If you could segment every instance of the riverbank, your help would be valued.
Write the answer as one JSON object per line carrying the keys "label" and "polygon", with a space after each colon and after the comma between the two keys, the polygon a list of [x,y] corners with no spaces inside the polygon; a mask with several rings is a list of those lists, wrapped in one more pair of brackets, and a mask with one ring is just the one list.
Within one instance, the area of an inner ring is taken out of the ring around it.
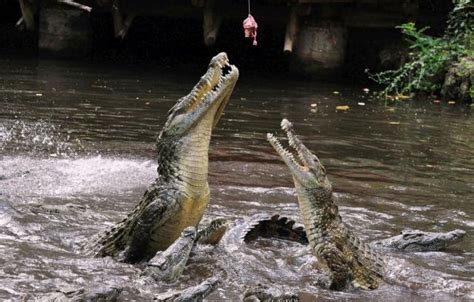
{"label": "riverbank", "polygon": [[474,3],[470,0],[453,0],[454,6],[448,17],[444,33],[439,36],[428,33],[429,27],[422,27],[412,22],[400,25],[399,28],[407,41],[410,52],[407,54],[406,61],[397,68],[377,73],[368,74],[372,79],[385,87],[380,96],[384,99],[399,98],[410,98],[417,95],[428,94],[436,98],[442,97],[449,102],[457,101],[471,103],[474,98]]}

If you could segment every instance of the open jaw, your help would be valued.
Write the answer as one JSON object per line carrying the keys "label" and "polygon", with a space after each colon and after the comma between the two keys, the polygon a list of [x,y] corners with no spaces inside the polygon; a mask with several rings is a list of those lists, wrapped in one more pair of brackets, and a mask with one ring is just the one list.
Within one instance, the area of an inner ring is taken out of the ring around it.
{"label": "open jaw", "polygon": [[196,122],[212,108],[214,109],[213,126],[217,124],[224,109],[229,99],[239,75],[238,69],[233,65],[229,64],[229,60],[226,53],[220,53],[211,59],[207,72],[201,78],[188,95],[182,98],[180,102],[171,110],[175,115],[183,113],[188,116],[189,126]]}
{"label": "open jaw", "polygon": [[297,138],[293,128],[293,124],[286,119],[283,119],[281,123],[281,129],[286,133],[289,145],[288,148],[284,148],[279,140],[271,133],[267,133],[267,139],[272,146],[275,150],[280,156],[289,168],[294,177],[300,178],[297,176],[304,177],[308,173],[313,162],[313,156],[311,152],[305,147],[301,141]]}

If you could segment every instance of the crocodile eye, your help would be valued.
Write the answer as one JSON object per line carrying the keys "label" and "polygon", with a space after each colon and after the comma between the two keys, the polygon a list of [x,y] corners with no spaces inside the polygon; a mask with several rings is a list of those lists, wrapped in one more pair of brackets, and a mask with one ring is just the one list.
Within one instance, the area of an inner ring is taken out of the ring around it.
{"label": "crocodile eye", "polygon": [[181,107],[179,108],[173,112],[174,117],[175,116],[180,115],[186,112],[186,109],[183,107]]}
{"label": "crocodile eye", "polygon": [[163,259],[163,261],[156,266],[161,270],[167,270],[169,266],[169,263],[168,259]]}
{"label": "crocodile eye", "polygon": [[324,174],[326,174],[326,170],[324,166],[321,166],[321,169]]}
{"label": "crocodile eye", "polygon": [[412,239],[414,239],[420,236],[417,234],[407,233],[409,234],[403,234],[403,239],[407,240]]}

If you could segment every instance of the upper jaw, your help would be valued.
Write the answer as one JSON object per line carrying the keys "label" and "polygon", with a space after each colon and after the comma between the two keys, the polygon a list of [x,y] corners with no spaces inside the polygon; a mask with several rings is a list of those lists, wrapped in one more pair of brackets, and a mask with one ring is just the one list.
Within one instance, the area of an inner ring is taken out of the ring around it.
{"label": "upper jaw", "polygon": [[290,146],[297,152],[299,160],[300,160],[305,168],[308,169],[316,165],[313,158],[314,156],[310,150],[302,143],[296,135],[294,128],[292,123],[286,119],[283,119],[281,123],[281,128],[286,132]]}
{"label": "upper jaw", "polygon": [[239,75],[239,71],[234,65],[230,65],[226,53],[220,53],[211,60],[207,71],[201,78],[188,95],[184,97],[170,110],[168,120],[164,129],[174,131],[171,129],[179,129],[173,134],[184,134],[195,125],[212,109],[213,114],[212,119],[212,124],[213,128],[217,124],[224,109],[229,100]]}
{"label": "upper jaw", "polygon": [[187,113],[191,117],[191,121],[195,122],[211,108],[215,105],[219,107],[215,111],[213,127],[218,121],[226,104],[227,104],[236,82],[239,76],[239,72],[236,66],[230,64],[226,54],[224,53],[220,53],[213,58],[210,63],[206,73],[195,86],[187,97],[186,103],[183,104]]}
{"label": "upper jaw", "polygon": [[302,179],[306,178],[309,170],[309,165],[311,162],[310,153],[309,151],[296,136],[293,127],[292,123],[287,120],[288,119],[283,119],[281,123],[281,128],[286,134],[288,139],[289,145],[296,153],[296,159],[294,154],[289,150],[284,148],[281,144],[279,140],[271,133],[267,133],[267,139],[272,146],[275,150],[280,156],[286,164],[290,170],[293,175],[298,179]]}

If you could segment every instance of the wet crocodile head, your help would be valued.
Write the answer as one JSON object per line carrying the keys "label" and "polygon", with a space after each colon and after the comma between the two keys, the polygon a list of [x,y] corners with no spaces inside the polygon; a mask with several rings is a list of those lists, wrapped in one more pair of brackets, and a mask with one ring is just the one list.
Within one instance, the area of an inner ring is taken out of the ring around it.
{"label": "wet crocodile head", "polygon": [[374,246],[381,248],[397,249],[397,250],[418,252],[427,251],[436,251],[444,249],[449,246],[461,242],[466,234],[466,232],[459,229],[457,229],[452,231],[443,233],[428,232],[417,230],[405,230],[399,235],[386,239],[374,242]]}
{"label": "wet crocodile head", "polygon": [[176,175],[179,169],[181,176],[193,177],[192,172],[207,176],[208,150],[212,130],[219,120],[225,107],[228,102],[239,75],[239,71],[234,65],[230,65],[226,53],[220,53],[211,59],[207,71],[201,78],[188,95],[183,97],[170,109],[167,120],[157,140],[158,161],[159,161],[158,173],[163,180]]}
{"label": "wet crocodile head", "polygon": [[155,281],[174,282],[179,278],[184,269],[195,241],[197,233],[195,227],[191,226],[183,230],[180,237],[167,249],[159,252],[148,262],[146,267],[141,276],[149,277]]}
{"label": "wet crocodile head", "polygon": [[[267,139],[288,167],[293,177],[296,188],[313,190],[317,189],[321,194],[330,195],[332,191],[332,186],[326,175],[326,171],[317,156],[312,153],[298,138],[295,133],[293,126],[287,119],[283,119],[281,123],[281,127],[285,132],[288,138],[289,148],[284,148],[278,139],[272,134],[267,134]],[[319,199],[323,200],[324,198]]]}

